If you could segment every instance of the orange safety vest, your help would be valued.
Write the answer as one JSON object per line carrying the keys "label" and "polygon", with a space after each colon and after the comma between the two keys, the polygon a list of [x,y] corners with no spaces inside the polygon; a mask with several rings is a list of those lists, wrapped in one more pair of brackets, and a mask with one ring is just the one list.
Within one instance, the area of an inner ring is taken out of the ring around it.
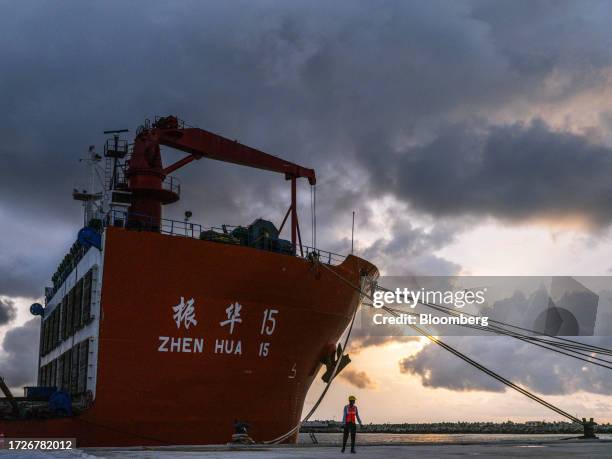
{"label": "orange safety vest", "polygon": [[349,405],[348,404],[347,409],[346,423],[351,423],[355,424],[356,422],[356,414],[357,410],[356,405],[351,406]]}

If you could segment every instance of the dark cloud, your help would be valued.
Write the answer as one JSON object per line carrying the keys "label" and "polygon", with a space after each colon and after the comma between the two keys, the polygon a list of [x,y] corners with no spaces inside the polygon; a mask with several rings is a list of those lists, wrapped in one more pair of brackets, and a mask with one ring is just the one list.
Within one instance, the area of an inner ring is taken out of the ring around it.
{"label": "dark cloud", "polygon": [[6,380],[8,387],[18,387],[28,385],[32,385],[36,383],[36,370],[38,362],[38,347],[40,324],[40,319],[36,318],[27,322],[23,325],[9,330],[5,335],[2,344],[2,357],[0,360],[0,375]]}
{"label": "dark cloud", "polygon": [[[609,394],[612,389],[612,382],[609,377],[609,370],[547,351],[529,344],[503,337],[445,337],[444,341],[476,361],[493,370],[510,380],[538,393],[548,395],[569,394],[582,391],[600,394]],[[400,361],[400,372],[419,375],[425,387],[442,388],[459,391],[477,390],[501,392],[506,390],[506,386],[468,364],[449,352],[434,344],[428,344],[419,353]],[[611,338],[580,337],[581,341],[591,344],[610,348],[612,344]]]}
{"label": "dark cloud", "polygon": [[368,374],[364,371],[350,370],[346,369],[341,372],[339,376],[343,379],[348,382],[352,385],[360,389],[373,389],[377,387],[377,384],[370,378]]}
{"label": "dark cloud", "polygon": [[[316,4],[307,1],[206,3],[185,0],[180,7],[162,2],[64,2],[60,5],[22,2],[0,17],[0,51],[2,55],[0,133],[0,214],[4,225],[0,242],[0,293],[36,297],[74,239],[81,220],[79,206],[68,196],[75,185],[87,186],[86,170],[78,161],[90,144],[102,145],[104,128],[135,128],[144,118],[173,112],[193,124],[318,169],[319,246],[343,253],[350,247],[350,212],[357,209],[362,227],[376,226],[367,202],[375,195],[392,193],[412,206],[402,214],[420,210],[439,216],[492,214],[501,218],[523,219],[541,215],[583,211],[586,217],[601,223],[608,223],[608,188],[600,183],[607,170],[607,151],[569,134],[559,134],[540,124],[490,127],[487,116],[515,103],[556,103],[605,83],[605,69],[610,63],[610,9],[605,2],[509,2],[493,7],[487,1],[411,2],[380,0]],[[288,184],[277,175],[202,160],[177,173],[183,181],[183,200],[165,210],[169,216],[180,218],[188,208],[203,225],[245,224],[260,216],[280,222],[288,203]],[[366,253],[388,270],[449,274],[459,267],[434,254],[459,230],[438,221],[427,231],[407,222],[406,215],[390,215],[384,226],[393,227],[392,234],[380,237]],[[558,187],[573,165],[577,173],[565,187],[579,186],[563,207]],[[307,216],[308,198],[301,194],[301,216]],[[395,255],[396,251],[413,255],[409,264]],[[482,136],[473,129],[474,119],[482,120]],[[563,82],[549,91],[551,77]],[[546,168],[536,180],[536,167]],[[569,166],[550,164],[556,158]],[[304,224],[304,240],[311,240]],[[181,155],[168,152],[169,160]]]}
{"label": "dark cloud", "polygon": [[14,319],[16,315],[16,310],[15,305],[13,301],[7,298],[0,298],[0,326],[10,323]]}
{"label": "dark cloud", "polygon": [[367,259],[375,260],[380,270],[386,275],[404,275],[409,274],[420,275],[455,275],[459,273],[461,266],[435,255],[436,251],[454,241],[456,234],[460,231],[461,225],[454,225],[439,223],[428,229],[413,226],[400,215],[393,215],[389,218],[390,236],[378,238],[359,254]]}
{"label": "dark cloud", "polygon": [[[566,88],[582,88],[590,86],[605,77],[595,69],[606,67],[611,61],[606,39],[610,39],[610,30],[606,25],[612,16],[612,12],[606,2],[589,1],[578,3],[570,0],[550,1],[535,1],[523,0],[494,3],[484,0],[473,2],[472,17],[489,25],[489,37],[499,53],[506,58],[509,66],[509,72],[525,77],[532,77],[534,81],[555,71],[562,70],[566,81],[555,89],[556,96],[561,97]],[[541,90],[539,97],[551,97],[550,93]]]}
{"label": "dark cloud", "polygon": [[78,220],[71,225],[64,222],[51,219],[47,222],[50,228],[35,219],[35,215],[11,215],[8,211],[4,211],[0,202],[0,218],[2,222],[2,231],[0,239],[0,295],[39,298],[42,294],[47,281],[73,242],[76,237],[75,233],[78,228]]}
{"label": "dark cloud", "polygon": [[541,120],[530,123],[488,127],[484,132],[464,126],[454,126],[426,145],[410,149],[392,163],[386,160],[388,180],[378,186],[383,191],[390,191],[413,204],[417,209],[439,216],[493,216],[502,219],[521,221],[536,219],[580,219],[595,225],[608,225],[612,219],[612,185],[609,178],[612,173],[612,149],[590,143],[582,136],[564,132],[555,132]]}

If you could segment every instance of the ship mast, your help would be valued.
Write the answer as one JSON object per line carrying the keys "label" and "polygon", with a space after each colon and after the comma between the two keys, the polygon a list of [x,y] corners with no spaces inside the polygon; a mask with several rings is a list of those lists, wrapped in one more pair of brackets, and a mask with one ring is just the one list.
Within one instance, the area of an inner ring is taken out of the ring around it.
{"label": "ship mast", "polygon": [[[104,213],[104,195],[103,191],[96,191],[96,178],[101,182],[101,177],[98,165],[102,159],[100,155],[95,152],[95,146],[90,145],[87,156],[79,159],[79,162],[85,162],[89,167],[89,189],[83,189],[73,188],[72,195],[74,199],[83,203],[84,213],[83,212],[84,226],[88,226],[92,220],[101,218]],[[102,189],[101,185],[99,188]]]}

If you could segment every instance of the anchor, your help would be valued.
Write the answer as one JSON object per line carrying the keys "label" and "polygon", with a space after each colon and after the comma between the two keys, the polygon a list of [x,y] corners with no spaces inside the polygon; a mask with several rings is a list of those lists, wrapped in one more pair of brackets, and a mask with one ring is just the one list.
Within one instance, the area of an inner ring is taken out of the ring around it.
{"label": "anchor", "polygon": [[[333,372],[337,364],[338,364],[338,368],[336,373],[334,377],[338,375],[351,361],[351,360],[348,354],[343,354],[343,350],[340,344],[338,344],[336,351],[329,352],[321,358],[321,363],[325,364],[326,368],[326,372],[322,376],[322,380],[327,383],[330,381]],[[337,360],[341,360],[340,361],[339,365]]]}

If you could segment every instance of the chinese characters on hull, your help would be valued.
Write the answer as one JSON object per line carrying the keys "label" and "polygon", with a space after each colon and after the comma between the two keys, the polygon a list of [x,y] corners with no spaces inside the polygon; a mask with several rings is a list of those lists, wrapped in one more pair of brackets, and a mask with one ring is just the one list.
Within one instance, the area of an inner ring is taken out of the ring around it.
{"label": "chinese characters on hull", "polygon": [[[159,336],[159,341],[158,352],[183,353],[202,353],[204,348],[204,338],[182,337]],[[172,307],[172,318],[179,331],[183,326],[186,331],[192,326],[194,327],[198,325],[196,318],[195,301],[193,297],[186,301],[181,295],[179,303]]]}
{"label": "chinese characters on hull", "polygon": [[[234,332],[238,334],[243,323],[243,305],[236,301],[225,308],[225,319],[219,322],[219,326],[229,334],[231,338],[222,338],[216,339],[213,348],[213,354],[222,354],[243,355],[243,340],[233,338]],[[181,353],[203,353],[205,348],[205,339],[201,337],[181,337],[159,336],[158,352]],[[198,326],[198,321],[196,317],[196,302],[194,298],[181,296],[179,302],[172,307],[172,319],[177,329],[187,331]],[[259,334],[265,340],[258,343],[257,355],[261,358],[267,358],[271,351],[271,344],[268,340],[276,331],[279,310],[267,308],[263,312],[263,317],[260,325]]]}
{"label": "chinese characters on hull", "polygon": [[[236,302],[229,305],[225,310],[227,319],[219,322],[220,327],[225,327],[229,325],[229,332],[231,336],[233,334],[235,325],[242,323],[241,313],[242,305]],[[214,354],[231,354],[242,355],[242,340],[226,339],[217,339],[215,342]]]}
{"label": "chinese characters on hull", "polygon": [[240,312],[243,306],[236,302],[229,306],[226,310],[227,320],[221,321],[220,324],[222,327],[228,325],[230,326],[229,331],[230,329],[230,334],[233,334],[234,328],[235,323],[242,323],[242,320],[240,316]]}
{"label": "chinese characters on hull", "polygon": [[180,329],[182,323],[184,325],[185,329],[189,329],[189,325],[197,325],[197,321],[195,317],[194,299],[192,298],[185,303],[184,297],[180,297],[180,303],[173,307],[174,314],[173,317],[176,324],[178,329]]}

